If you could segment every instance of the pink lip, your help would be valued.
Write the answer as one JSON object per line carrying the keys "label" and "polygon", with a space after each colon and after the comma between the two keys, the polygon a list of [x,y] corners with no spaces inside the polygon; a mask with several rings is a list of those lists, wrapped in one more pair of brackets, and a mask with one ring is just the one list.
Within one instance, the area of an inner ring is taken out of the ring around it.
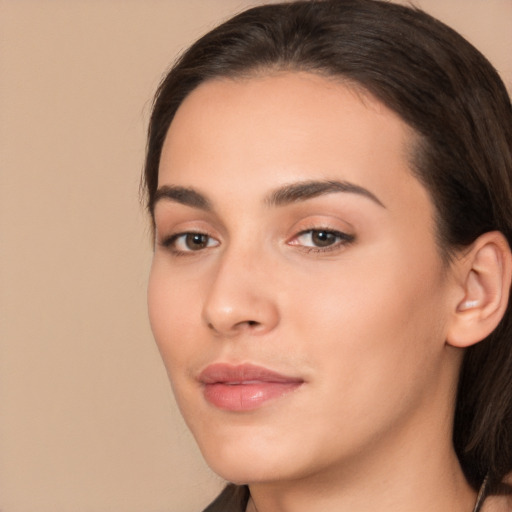
{"label": "pink lip", "polygon": [[303,379],[282,375],[263,367],[247,364],[235,366],[223,363],[217,363],[209,366],[201,372],[198,380],[204,385],[203,392],[204,396],[207,401],[218,408],[233,411],[247,411],[257,409],[268,401],[282,396],[295,390],[303,384]]}

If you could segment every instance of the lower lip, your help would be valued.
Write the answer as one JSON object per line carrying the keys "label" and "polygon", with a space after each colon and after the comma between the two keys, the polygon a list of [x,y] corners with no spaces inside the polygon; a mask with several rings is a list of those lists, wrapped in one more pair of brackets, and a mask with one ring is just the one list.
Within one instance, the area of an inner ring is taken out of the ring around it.
{"label": "lower lip", "polygon": [[214,383],[204,385],[204,396],[207,401],[218,408],[231,411],[248,411],[256,409],[268,402],[288,394],[294,391],[301,386],[302,382],[275,382],[258,381],[238,384]]}

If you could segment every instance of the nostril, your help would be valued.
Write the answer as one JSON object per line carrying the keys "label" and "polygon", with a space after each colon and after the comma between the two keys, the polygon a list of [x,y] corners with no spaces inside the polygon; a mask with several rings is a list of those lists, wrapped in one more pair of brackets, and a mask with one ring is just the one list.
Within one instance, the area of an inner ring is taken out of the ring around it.
{"label": "nostril", "polygon": [[254,320],[246,320],[241,322],[240,322],[235,325],[234,328],[237,331],[252,330],[250,331],[256,330],[263,325],[259,322]]}
{"label": "nostril", "polygon": [[208,329],[218,334],[222,332],[226,333],[230,332],[235,335],[237,332],[241,332],[247,329],[251,330],[256,329],[262,325],[260,322],[253,320],[245,320],[237,323],[227,328],[223,328],[223,326],[210,322],[206,324]]}

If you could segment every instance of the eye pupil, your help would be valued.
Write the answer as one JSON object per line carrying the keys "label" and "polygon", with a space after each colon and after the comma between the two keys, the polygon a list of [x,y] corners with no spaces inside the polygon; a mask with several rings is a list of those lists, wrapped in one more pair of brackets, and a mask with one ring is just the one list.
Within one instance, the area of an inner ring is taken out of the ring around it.
{"label": "eye pupil", "polygon": [[336,242],[336,235],[330,232],[326,231],[313,231],[311,235],[313,242],[316,246],[323,247],[331,245]]}
{"label": "eye pupil", "polygon": [[193,250],[198,250],[207,247],[208,241],[208,236],[204,234],[196,233],[190,233],[186,235],[185,243],[188,249]]}

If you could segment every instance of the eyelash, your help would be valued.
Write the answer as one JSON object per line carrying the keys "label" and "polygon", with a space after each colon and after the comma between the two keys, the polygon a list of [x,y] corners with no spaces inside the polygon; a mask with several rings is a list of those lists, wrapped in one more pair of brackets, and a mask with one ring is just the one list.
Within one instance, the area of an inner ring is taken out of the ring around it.
{"label": "eyelash", "polygon": [[[302,231],[293,237],[292,241],[288,244],[298,246],[303,251],[307,253],[326,253],[338,250],[354,242],[355,236],[333,229],[325,227],[314,227]],[[322,246],[308,246],[292,242],[306,235],[314,236],[315,232],[317,235],[322,233],[331,237],[335,237],[337,241],[329,245],[321,247]]]}
{"label": "eyelash", "polygon": [[[288,244],[297,247],[304,252],[309,253],[326,253],[338,250],[354,242],[355,236],[334,229],[319,227],[315,227],[304,230],[295,235]],[[176,244],[179,239],[183,237],[194,236],[203,236],[207,238],[207,245],[212,239],[217,242],[213,247],[219,246],[219,242],[213,237],[207,233],[197,231],[190,231],[188,232],[182,232],[174,234],[162,240],[159,245],[168,250],[175,256],[192,256],[212,247],[208,246],[194,250],[193,249],[185,250],[177,249]],[[308,234],[312,236],[316,233],[317,235],[324,234],[337,239],[337,241],[332,244],[324,246],[309,246],[293,242]]]}
{"label": "eyelash", "polygon": [[164,239],[160,244],[164,248],[168,250],[175,256],[192,256],[196,253],[202,252],[205,249],[209,249],[208,245],[204,248],[196,250],[182,250],[177,248],[176,245],[178,240],[183,237],[194,236],[202,236],[206,237],[208,241],[215,240],[212,236],[207,233],[198,231],[189,231],[187,232],[182,232],[174,234]]}

